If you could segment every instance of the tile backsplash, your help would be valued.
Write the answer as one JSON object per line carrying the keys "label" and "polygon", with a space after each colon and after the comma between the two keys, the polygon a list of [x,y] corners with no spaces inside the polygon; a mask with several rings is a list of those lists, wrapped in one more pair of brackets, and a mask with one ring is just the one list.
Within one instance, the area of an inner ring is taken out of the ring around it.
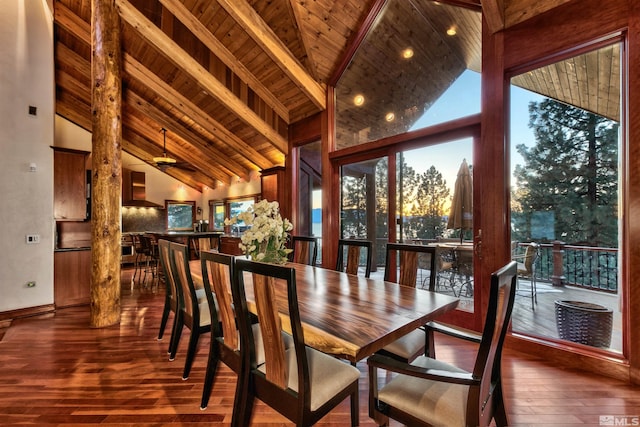
{"label": "tile backsplash", "polygon": [[151,231],[160,232],[166,230],[166,213],[165,209],[153,208],[123,207],[122,210],[122,233]]}

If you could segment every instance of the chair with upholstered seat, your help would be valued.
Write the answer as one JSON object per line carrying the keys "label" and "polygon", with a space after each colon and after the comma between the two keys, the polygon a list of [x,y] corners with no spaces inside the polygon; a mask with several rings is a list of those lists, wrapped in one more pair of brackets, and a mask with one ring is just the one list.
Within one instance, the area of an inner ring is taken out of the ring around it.
{"label": "chair with upholstered seat", "polygon": [[[213,385],[213,381],[220,361],[226,365],[237,374],[241,371],[240,339],[237,328],[233,297],[231,290],[231,281],[233,277],[235,266],[235,256],[205,251],[201,255],[203,286],[207,299],[211,317],[212,333],[201,402],[201,410],[207,408]],[[257,365],[264,363],[264,349],[261,332],[258,324],[253,324],[252,328],[257,353],[256,360]],[[238,425],[239,419],[236,411],[237,407],[234,403],[234,410],[232,418],[232,425]],[[284,333],[285,345],[288,348],[292,346],[292,338]],[[236,401],[243,398],[239,394],[240,388],[236,388]]]}
{"label": "chair with upholstered seat", "polygon": [[309,236],[295,236],[291,236],[291,247],[292,251],[289,255],[289,261],[297,263],[315,266],[317,261],[318,241],[317,237]]}
{"label": "chair with upholstered seat", "polygon": [[528,296],[531,298],[532,310],[535,310],[535,304],[537,304],[536,267],[537,260],[539,256],[539,244],[532,242],[526,246],[525,253],[520,255],[516,254],[512,256],[512,260],[517,261],[518,271],[518,276],[521,277],[530,279],[530,291]]}
{"label": "chair with upholstered seat", "polygon": [[[416,287],[420,267],[426,266],[429,271],[429,290],[434,292],[436,281],[436,247],[432,246],[394,243],[387,243],[384,279],[386,281],[392,281],[394,270],[397,277],[396,281],[399,285]],[[378,353],[395,358],[400,361],[409,362],[425,352],[426,344],[426,335],[423,328],[414,330],[381,349]],[[397,262],[397,271],[391,267]],[[429,256],[427,260],[419,258]]]}
{"label": "chair with upholstered seat", "polygon": [[[359,370],[349,364],[306,346],[304,339],[297,299],[295,269],[284,266],[262,263],[237,258],[232,291],[237,297],[236,311],[241,339],[243,362],[249,366],[249,376],[240,378],[244,392],[242,425],[250,425],[254,399],[259,399],[299,426],[309,426],[317,422],[345,399],[350,396],[351,408],[351,425],[358,426],[358,388]],[[265,352],[265,364],[258,365],[245,290],[251,280],[258,321],[263,337],[273,338],[264,340]],[[283,324],[290,324],[294,347],[287,349],[279,333]],[[288,309],[288,313],[279,312],[278,307],[283,303]],[[284,292],[276,291],[276,287],[284,287]],[[276,293],[282,299],[281,303],[276,301]]]}
{"label": "chair with upholstered seat", "polygon": [[172,269],[177,290],[179,296],[178,300],[182,301],[176,323],[175,334],[171,344],[170,360],[174,360],[182,331],[185,326],[190,330],[190,336],[182,379],[187,379],[195,356],[200,335],[211,331],[211,318],[207,299],[202,288],[196,290],[191,276],[189,264],[189,250],[187,246],[179,243],[171,242],[169,246],[170,256],[172,263]]}
{"label": "chair with upholstered seat", "polygon": [[[380,425],[388,425],[388,417],[410,426],[488,426],[493,418],[498,427],[507,426],[508,422],[505,408],[501,378],[501,354],[512,311],[515,294],[517,269],[513,261],[492,274],[487,315],[482,335],[458,334],[451,330],[450,335],[480,343],[472,373],[455,366],[426,356],[420,356],[410,364],[380,355],[373,355],[368,359],[370,388],[369,399],[369,415]],[[392,379],[380,388],[379,384],[378,369],[385,369]]]}
{"label": "chair with upholstered seat", "polygon": [[338,250],[335,271],[342,271],[353,275],[357,275],[360,266],[361,252],[365,250],[365,262],[364,266],[365,272],[364,276],[369,278],[370,276],[372,265],[372,242],[368,240],[346,239],[339,239],[338,244]]}

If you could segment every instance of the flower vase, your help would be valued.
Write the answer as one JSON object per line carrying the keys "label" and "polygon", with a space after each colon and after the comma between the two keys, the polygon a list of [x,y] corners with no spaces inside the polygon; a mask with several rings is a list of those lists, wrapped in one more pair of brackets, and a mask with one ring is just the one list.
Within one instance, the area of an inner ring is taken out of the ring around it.
{"label": "flower vase", "polygon": [[261,243],[257,252],[251,258],[261,262],[281,265],[285,264],[287,260],[286,255],[282,246],[273,236],[266,241]]}

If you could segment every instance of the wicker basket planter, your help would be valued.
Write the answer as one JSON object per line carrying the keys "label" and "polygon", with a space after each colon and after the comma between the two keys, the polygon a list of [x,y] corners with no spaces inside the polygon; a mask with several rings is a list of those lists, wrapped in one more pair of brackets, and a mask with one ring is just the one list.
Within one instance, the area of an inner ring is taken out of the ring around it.
{"label": "wicker basket planter", "polygon": [[578,301],[563,301],[557,300],[555,303],[555,311],[558,333],[560,338],[565,340],[596,347],[608,348],[610,346],[612,329],[613,315],[613,311],[603,306],[596,304]]}

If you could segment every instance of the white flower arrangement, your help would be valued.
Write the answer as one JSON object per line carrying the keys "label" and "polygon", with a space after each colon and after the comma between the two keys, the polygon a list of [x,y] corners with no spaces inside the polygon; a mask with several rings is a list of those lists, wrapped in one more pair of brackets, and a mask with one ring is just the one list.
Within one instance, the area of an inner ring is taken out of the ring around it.
{"label": "white flower arrangement", "polygon": [[273,202],[263,199],[235,217],[225,219],[224,223],[228,226],[236,223],[241,219],[249,228],[243,232],[239,246],[245,255],[256,261],[280,264],[286,263],[288,254],[293,250],[286,248],[286,244],[293,226],[287,218],[283,220],[279,212],[279,202]]}

